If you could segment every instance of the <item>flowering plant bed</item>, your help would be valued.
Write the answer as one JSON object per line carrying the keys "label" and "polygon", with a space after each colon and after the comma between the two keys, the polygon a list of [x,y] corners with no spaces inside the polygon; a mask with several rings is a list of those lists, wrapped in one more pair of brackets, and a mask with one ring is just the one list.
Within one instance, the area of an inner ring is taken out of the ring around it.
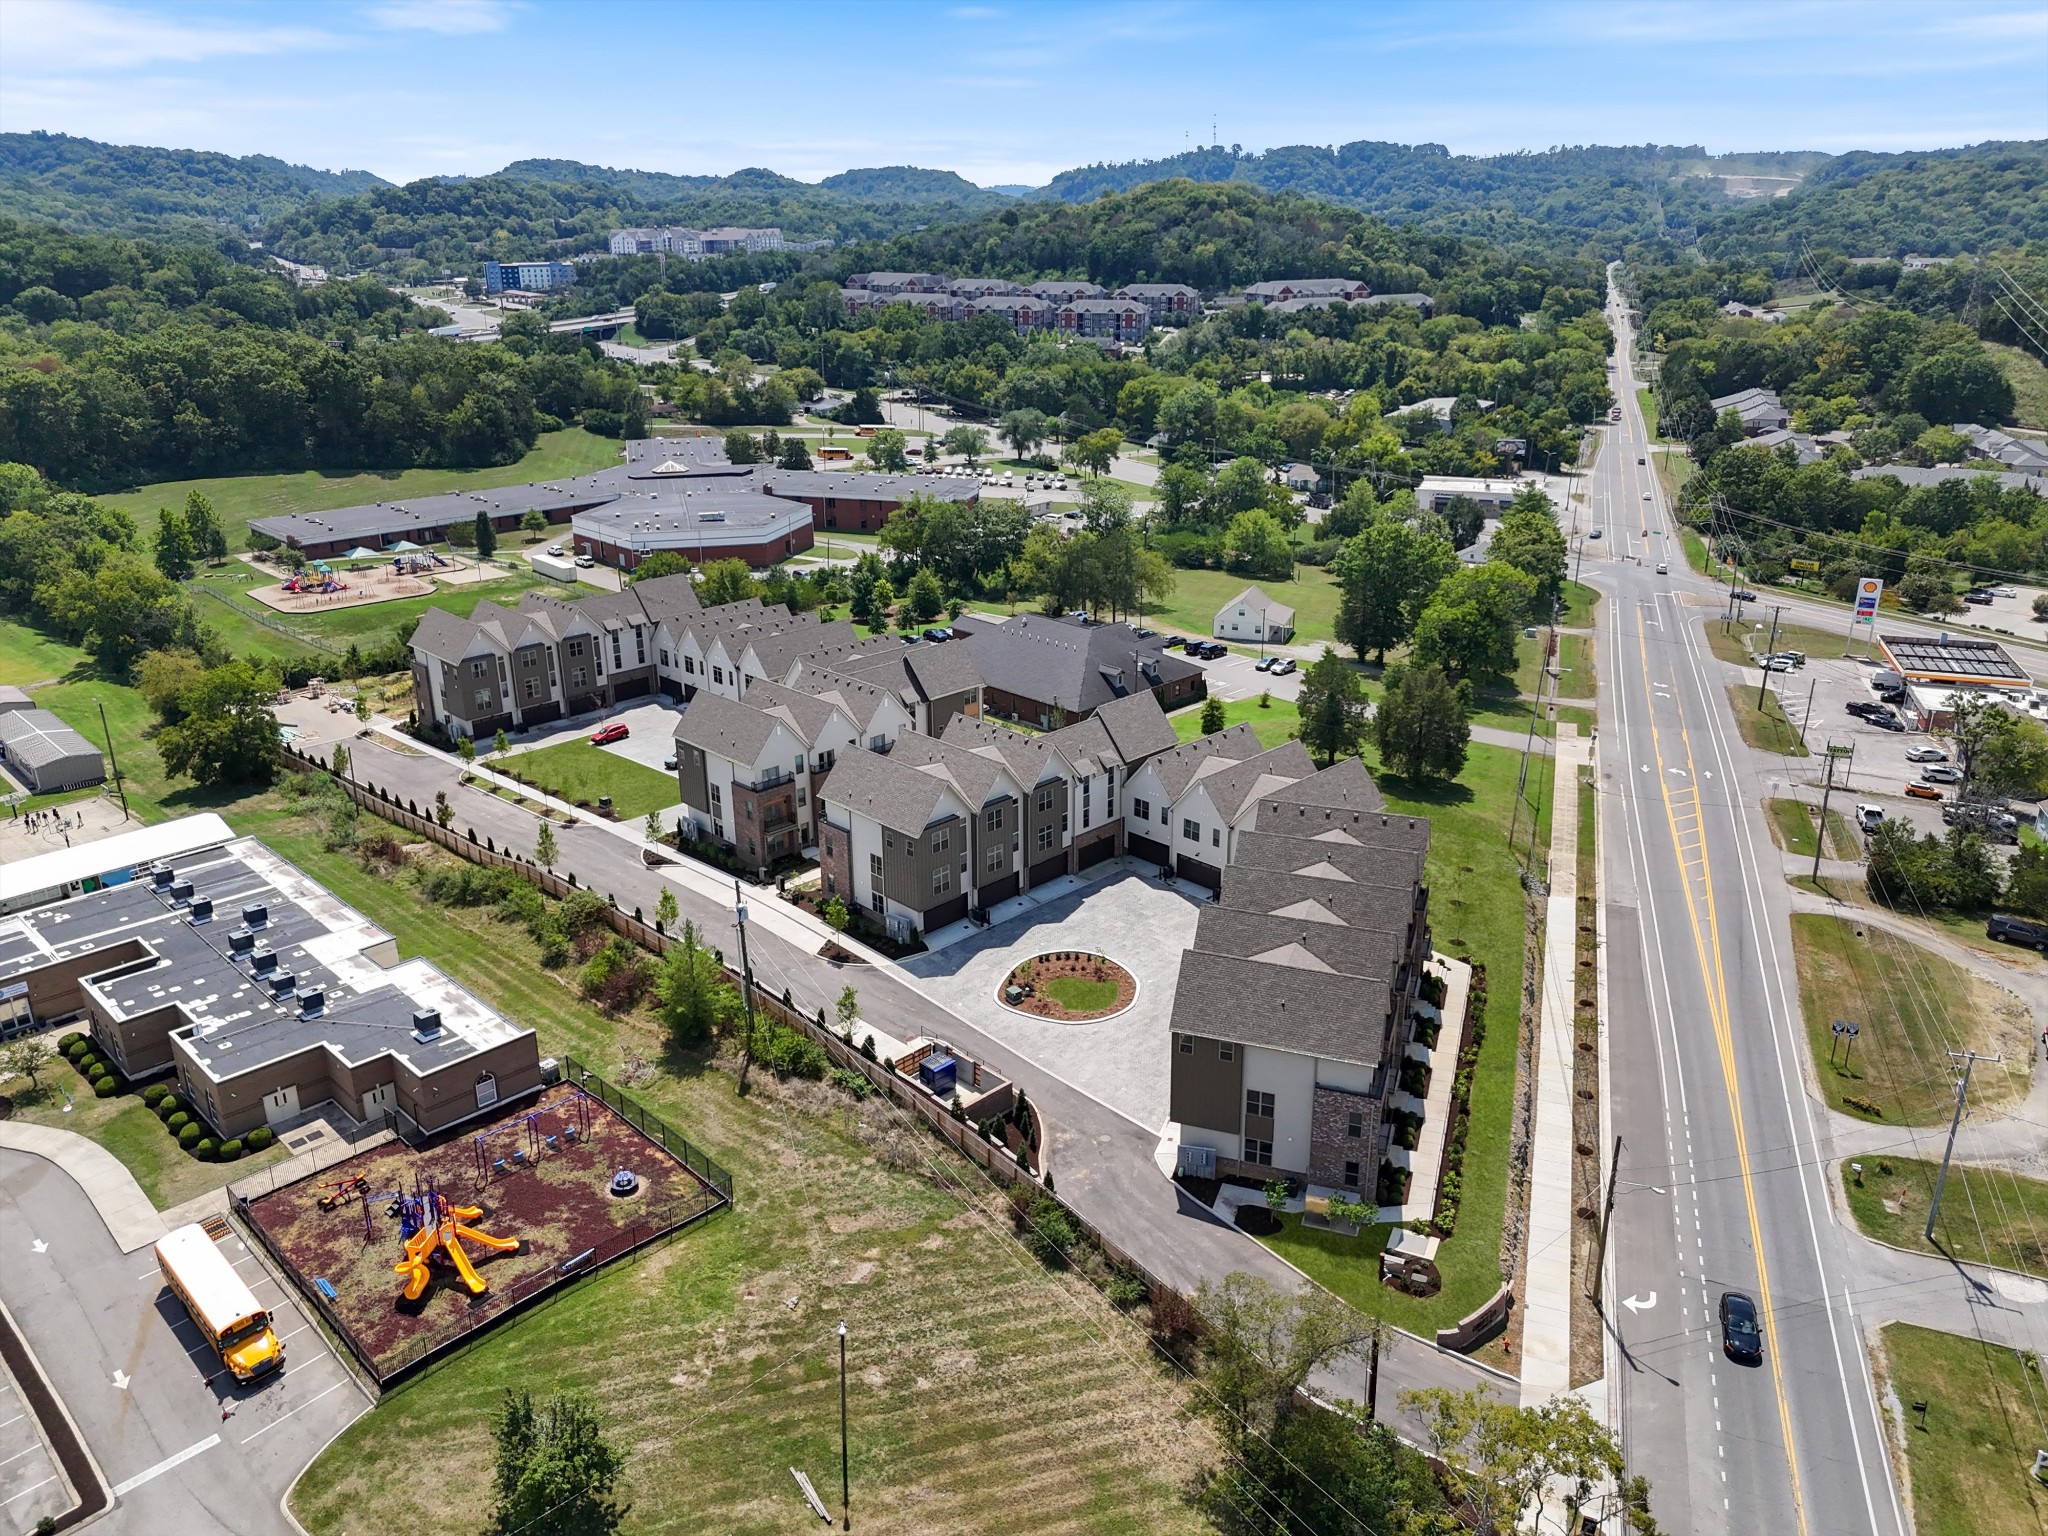
{"label": "flowering plant bed", "polygon": [[1126,969],[1104,956],[1080,952],[1053,952],[1019,963],[1005,978],[997,990],[998,1000],[1013,1010],[1064,1022],[1085,1021],[1113,1016],[1129,1007],[1137,994],[1137,981]]}

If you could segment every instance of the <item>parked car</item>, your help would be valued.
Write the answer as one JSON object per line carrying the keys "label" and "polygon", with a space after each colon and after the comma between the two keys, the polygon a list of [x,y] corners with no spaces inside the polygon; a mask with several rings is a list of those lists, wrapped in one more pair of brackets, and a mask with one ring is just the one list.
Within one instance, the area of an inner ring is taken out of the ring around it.
{"label": "parked car", "polygon": [[574,563],[578,568],[592,568],[595,564],[595,558],[587,553],[576,556]]}
{"label": "parked car", "polygon": [[614,722],[602,727],[591,735],[590,740],[593,745],[602,746],[625,740],[630,736],[630,727],[622,722]]}
{"label": "parked car", "polygon": [[564,547],[558,542],[547,544],[545,549],[545,553],[550,556],[561,557],[564,553]]}
{"label": "parked car", "polygon": [[1944,750],[1934,746],[1921,744],[1907,748],[1906,757],[1909,762],[1922,763],[1946,763],[1947,755]]}
{"label": "parked car", "polygon": [[1943,792],[1939,787],[1927,784],[1913,783],[1905,786],[1904,792],[1908,797],[1939,801],[1943,798]]}
{"label": "parked car", "polygon": [[1767,655],[1761,659],[1760,665],[1763,670],[1788,672],[1793,670],[1793,663],[1787,658],[1777,655]]}
{"label": "parked car", "polygon": [[1884,730],[1893,732],[1902,733],[1907,730],[1907,725],[1896,716],[1888,712],[1883,715],[1869,717],[1872,724]]}
{"label": "parked car", "polygon": [[678,766],[678,755],[672,752],[665,757],[663,766],[665,770],[672,772],[676,771]]}
{"label": "parked car", "polygon": [[1199,654],[1201,658],[1211,660],[1220,658],[1229,654],[1229,648],[1220,642],[1212,640],[1203,643]]}
{"label": "parked car", "polygon": [[1957,768],[1946,764],[1930,764],[1922,769],[1920,777],[1923,782],[1943,784],[1961,783],[1962,775]]}
{"label": "parked car", "polygon": [[1597,540],[1603,537],[1603,530],[1597,527],[1590,530],[1588,535],[1589,539]]}
{"label": "parked car", "polygon": [[1881,806],[1868,803],[1859,803],[1856,808],[1857,820],[1860,827],[1865,833],[1871,832],[1885,820],[1885,812]]}
{"label": "parked car", "polygon": [[1845,713],[1874,721],[1892,717],[1892,710],[1885,704],[1870,700],[1851,700],[1844,703]]}
{"label": "parked car", "polygon": [[1978,606],[1988,606],[1993,603],[1993,595],[1987,591],[1972,591],[1965,594],[1963,600],[1967,604]]}
{"label": "parked car", "polygon": [[1270,672],[1280,659],[1277,655],[1263,657],[1257,662],[1255,670],[1262,673]]}
{"label": "parked car", "polygon": [[1668,574],[1668,565],[1663,562],[1659,562],[1655,568],[1656,574],[1663,575]]}
{"label": "parked car", "polygon": [[954,638],[952,630],[944,626],[927,627],[923,632],[924,639],[933,643],[946,643]]}
{"label": "parked car", "polygon": [[1988,938],[2001,942],[2019,944],[2048,954],[2048,924],[2005,914],[1994,914],[1987,920],[1986,933]]}
{"label": "parked car", "polygon": [[1720,1296],[1719,1315],[1724,1352],[1732,1359],[1742,1363],[1754,1364],[1761,1362],[1763,1349],[1762,1336],[1758,1314],[1754,1301],[1742,1292],[1726,1291]]}

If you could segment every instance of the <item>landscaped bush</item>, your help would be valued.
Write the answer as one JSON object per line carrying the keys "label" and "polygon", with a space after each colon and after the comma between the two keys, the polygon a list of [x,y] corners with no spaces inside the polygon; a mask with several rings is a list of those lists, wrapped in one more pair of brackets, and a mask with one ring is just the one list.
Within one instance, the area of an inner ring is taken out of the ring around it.
{"label": "landscaped bush", "polygon": [[169,1115],[165,1120],[166,1128],[176,1135],[192,1123],[192,1117],[182,1109]]}
{"label": "landscaped bush", "polygon": [[201,1136],[192,1144],[191,1151],[202,1160],[215,1160],[219,1149],[217,1142],[211,1137]]}
{"label": "landscaped bush", "polygon": [[172,1092],[170,1085],[163,1083],[154,1083],[143,1089],[141,1096],[143,1103],[154,1110],[162,1100]]}
{"label": "landscaped bush", "polygon": [[183,1106],[175,1092],[167,1091],[153,1106],[154,1112],[168,1124],[171,1117],[182,1110]]}
{"label": "landscaped bush", "polygon": [[834,1068],[829,1073],[832,1082],[857,1100],[864,1100],[874,1093],[873,1085],[865,1075],[852,1069]]}
{"label": "landscaped bush", "polygon": [[179,1145],[189,1151],[194,1149],[204,1136],[203,1128],[196,1122],[189,1122],[177,1131]]}
{"label": "landscaped bush", "polygon": [[103,1063],[99,1063],[94,1066],[87,1075],[90,1081],[95,1083],[113,1080],[114,1075],[110,1068]]}
{"label": "landscaped bush", "polygon": [[274,1133],[268,1126],[253,1129],[245,1139],[246,1149],[251,1152],[261,1151],[269,1147],[275,1140]]}
{"label": "landscaped bush", "polygon": [[1027,1249],[1043,1263],[1055,1268],[1064,1266],[1069,1252],[1078,1239],[1078,1234],[1064,1207],[1052,1197],[1041,1194],[1032,1199],[1028,1206],[1017,1213],[1019,1233]]}
{"label": "landscaped bush", "polygon": [[1111,1304],[1121,1310],[1128,1310],[1145,1301],[1149,1293],[1149,1288],[1144,1280],[1135,1274],[1120,1269],[1113,1273],[1106,1289],[1106,1295]]}
{"label": "landscaped bush", "polygon": [[101,1098],[107,1098],[115,1096],[118,1092],[118,1086],[111,1078],[103,1077],[94,1081],[93,1090],[96,1097]]}
{"label": "landscaped bush", "polygon": [[92,1042],[89,1036],[74,1032],[63,1037],[59,1046],[60,1052],[69,1060],[75,1063],[80,1057],[90,1051]]}
{"label": "landscaped bush", "polygon": [[827,1059],[822,1046],[805,1035],[780,1024],[770,1024],[767,1029],[765,1042],[759,1058],[778,1075],[820,1080],[825,1074]]}
{"label": "landscaped bush", "polygon": [[222,1161],[235,1161],[243,1154],[244,1146],[240,1139],[230,1139],[220,1144],[218,1151],[218,1158]]}
{"label": "landscaped bush", "polygon": [[74,1058],[74,1064],[80,1073],[89,1077],[94,1069],[103,1064],[98,1056],[89,1050]]}
{"label": "landscaped bush", "polygon": [[89,1037],[81,1031],[70,1031],[60,1036],[57,1045],[57,1050],[68,1054],[74,1045],[87,1041]]}

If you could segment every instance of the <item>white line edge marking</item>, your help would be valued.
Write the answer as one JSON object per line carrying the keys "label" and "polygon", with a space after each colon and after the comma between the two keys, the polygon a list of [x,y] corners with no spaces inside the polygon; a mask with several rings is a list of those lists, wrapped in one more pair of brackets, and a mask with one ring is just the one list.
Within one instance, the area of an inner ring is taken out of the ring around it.
{"label": "white line edge marking", "polygon": [[239,1443],[245,1447],[254,1440],[325,1397],[349,1384],[349,1378],[345,1377],[342,1381],[338,1382],[258,1429]]}
{"label": "white line edge marking", "polygon": [[118,1499],[189,1460],[220,1444],[222,1438],[216,1433],[163,1460],[113,1487],[111,1491],[112,1496]]}

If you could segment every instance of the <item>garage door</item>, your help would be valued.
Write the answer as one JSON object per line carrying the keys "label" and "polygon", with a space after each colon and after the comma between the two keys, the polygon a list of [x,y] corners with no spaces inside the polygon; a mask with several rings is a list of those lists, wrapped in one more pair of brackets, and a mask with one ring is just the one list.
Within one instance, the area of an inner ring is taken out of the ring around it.
{"label": "garage door", "polygon": [[652,692],[653,680],[644,676],[618,684],[614,689],[614,700],[619,701],[646,696]]}
{"label": "garage door", "polygon": [[1131,856],[1158,864],[1165,868],[1173,862],[1171,852],[1166,844],[1147,837],[1131,835],[1127,837],[1127,851]]}
{"label": "garage door", "polygon": [[1059,878],[1067,872],[1066,863],[1066,856],[1063,852],[1030,867],[1029,873],[1030,886],[1035,889],[1052,880]]}
{"label": "garage door", "polygon": [[1202,862],[1182,855],[1177,862],[1176,873],[1182,878],[1213,891],[1220,890],[1222,875],[1221,870]]}
{"label": "garage door", "polygon": [[928,932],[962,920],[966,917],[968,910],[968,898],[963,894],[927,910],[924,915],[924,929]]}
{"label": "garage door", "polygon": [[1076,848],[1076,869],[1085,869],[1098,864],[1114,856],[1117,850],[1115,836],[1105,836],[1090,844]]}
{"label": "garage door", "polygon": [[984,908],[990,907],[1019,893],[1019,876],[1012,873],[997,880],[983,885],[976,890],[979,901]]}

